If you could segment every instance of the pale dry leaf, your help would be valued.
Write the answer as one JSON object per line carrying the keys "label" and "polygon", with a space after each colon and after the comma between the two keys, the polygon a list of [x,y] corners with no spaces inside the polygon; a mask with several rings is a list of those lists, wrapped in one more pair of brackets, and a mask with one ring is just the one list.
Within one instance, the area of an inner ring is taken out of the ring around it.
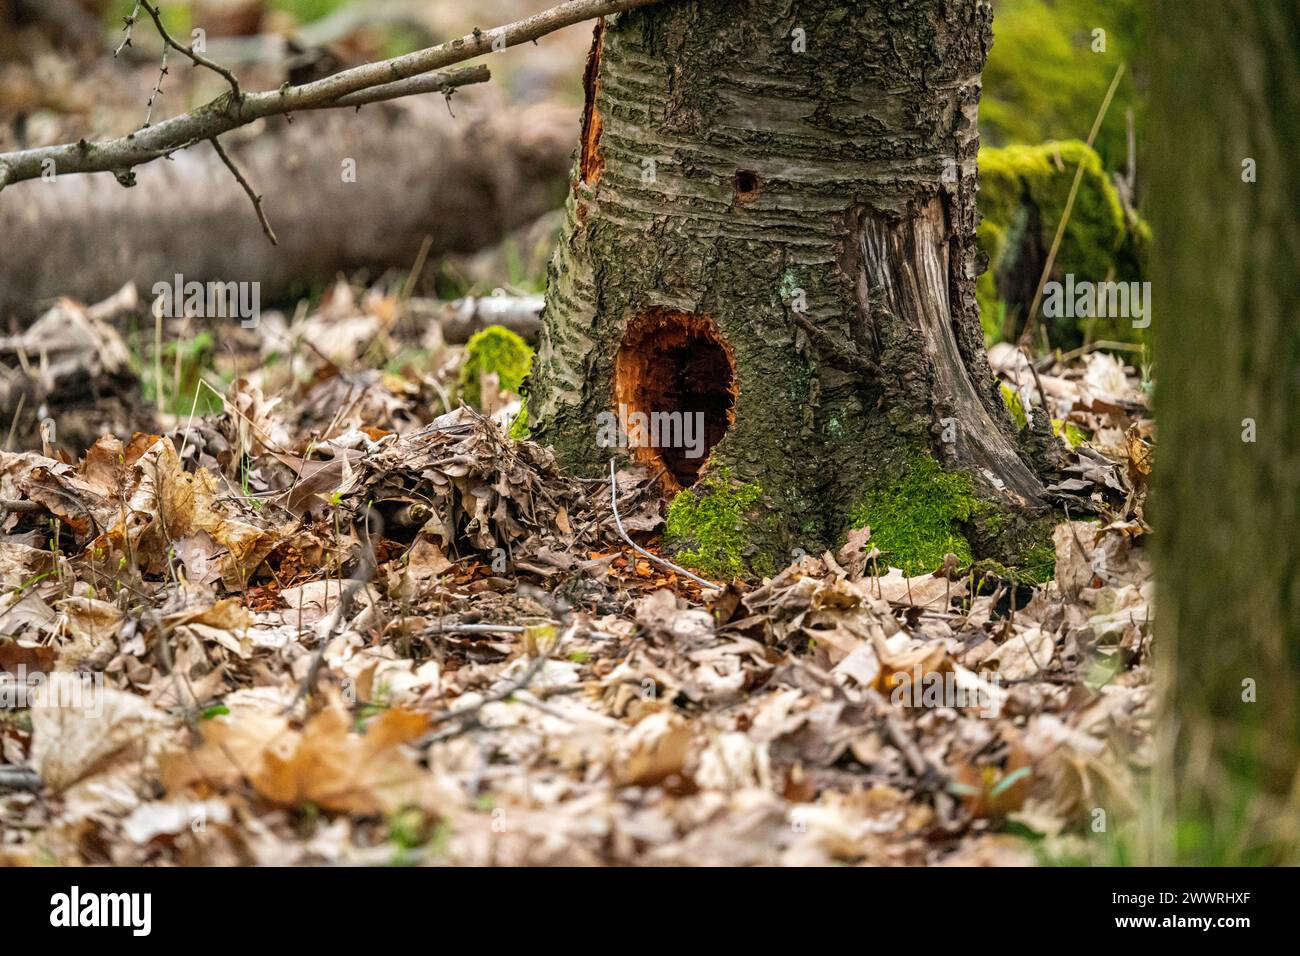
{"label": "pale dry leaf", "polygon": [[90,775],[108,769],[116,763],[140,758],[176,721],[136,695],[106,687],[80,675],[58,672],[48,675],[48,683],[34,693],[31,715],[33,736],[31,763],[49,789],[62,790]]}
{"label": "pale dry leaf", "polygon": [[1010,681],[1024,680],[1038,675],[1048,668],[1054,657],[1055,643],[1052,635],[1037,627],[1032,627],[1014,632],[991,658],[998,660],[998,673],[1003,680]]}

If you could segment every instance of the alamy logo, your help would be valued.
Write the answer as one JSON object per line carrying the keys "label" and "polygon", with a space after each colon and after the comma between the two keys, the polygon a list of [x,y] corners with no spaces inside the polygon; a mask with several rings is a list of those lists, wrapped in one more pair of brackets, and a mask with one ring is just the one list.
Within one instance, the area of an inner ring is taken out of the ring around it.
{"label": "alamy logo", "polygon": [[35,705],[81,711],[86,717],[97,718],[102,716],[104,704],[104,676],[102,672],[83,674],[68,672],[47,673],[38,671],[29,672],[25,664],[19,663],[8,680],[0,681],[0,710],[29,708]]}
{"label": "alamy logo", "polygon": [[1046,318],[1130,318],[1134,328],[1146,328],[1151,324],[1151,282],[1094,282],[1087,280],[1076,280],[1074,274],[1066,274],[1064,283],[1054,280],[1044,285],[1043,313]]}
{"label": "alamy logo", "polygon": [[81,893],[77,885],[73,885],[69,893],[56,893],[51,898],[50,925],[56,927],[130,927],[136,937],[148,936],[151,931],[151,893]]}
{"label": "alamy logo", "polygon": [[155,283],[152,289],[155,310],[163,317],[174,318],[186,315],[202,318],[238,318],[244,328],[256,327],[260,319],[260,282],[227,282],[211,281],[204,283],[192,280],[187,283],[181,274],[176,274],[172,283],[162,281]]}
{"label": "alamy logo", "polygon": [[602,412],[597,415],[597,446],[604,448],[666,448],[683,449],[687,459],[701,459],[705,450],[705,425],[703,412],[659,411],[649,412],[631,411],[621,402],[615,412]]}
{"label": "alamy logo", "polygon": [[977,711],[980,717],[990,719],[1000,716],[1005,695],[1001,688],[999,675],[995,673],[988,678],[981,677],[965,680],[955,671],[923,671],[918,663],[911,672],[897,671],[890,675],[888,682],[892,687],[891,703],[898,707],[968,709]]}

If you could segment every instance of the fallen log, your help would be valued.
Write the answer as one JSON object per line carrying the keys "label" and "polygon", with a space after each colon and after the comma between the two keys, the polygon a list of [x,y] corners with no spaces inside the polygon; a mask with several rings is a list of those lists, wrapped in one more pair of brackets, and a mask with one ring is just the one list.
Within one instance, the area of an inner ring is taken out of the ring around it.
{"label": "fallen log", "polygon": [[226,135],[226,147],[259,193],[281,243],[270,248],[239,184],[210,149],[194,148],[136,170],[138,187],[124,190],[110,174],[70,175],[5,191],[0,201],[0,234],[6,238],[0,265],[0,319],[30,320],[58,296],[97,302],[131,280],[147,299],[155,283],[175,280],[259,282],[264,307],[285,299],[343,271],[410,269],[427,235],[432,256],[480,250],[560,204],[578,122],[577,111],[554,105],[506,106],[492,88],[459,91],[449,104],[436,95],[371,105],[361,110],[301,114]]}
{"label": "fallen log", "polygon": [[418,319],[430,319],[440,324],[444,341],[450,344],[465,344],[475,333],[493,325],[504,326],[530,342],[535,341],[541,326],[541,313],[545,298],[539,294],[522,296],[500,295],[470,296],[447,302],[419,299],[410,302],[411,314]]}

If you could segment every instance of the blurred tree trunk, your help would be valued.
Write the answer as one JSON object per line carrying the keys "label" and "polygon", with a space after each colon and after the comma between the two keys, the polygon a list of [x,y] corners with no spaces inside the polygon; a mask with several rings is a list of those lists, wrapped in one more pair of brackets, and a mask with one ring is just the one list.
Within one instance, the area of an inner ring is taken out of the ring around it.
{"label": "blurred tree trunk", "polygon": [[1300,7],[1289,0],[1225,3],[1220,0],[1164,0],[1160,35],[1154,41],[1150,202],[1156,245],[1153,280],[1159,444],[1155,493],[1161,679],[1176,719],[1166,721],[1158,818],[1177,827],[1154,848],[1178,863],[1253,863],[1296,858],[1300,803],[1300,292],[1296,272],[1300,254],[1300,193],[1295,159],[1300,152]]}

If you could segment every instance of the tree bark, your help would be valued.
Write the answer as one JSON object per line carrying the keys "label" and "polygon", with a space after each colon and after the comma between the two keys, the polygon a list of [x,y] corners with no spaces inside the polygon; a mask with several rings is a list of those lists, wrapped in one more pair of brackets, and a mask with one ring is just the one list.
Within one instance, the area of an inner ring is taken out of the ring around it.
{"label": "tree bark", "polygon": [[750,552],[785,558],[790,549],[832,547],[865,497],[903,482],[922,456],[969,477],[978,504],[962,528],[975,553],[1017,559],[1030,519],[1043,509],[1044,487],[1025,454],[1042,443],[1017,436],[987,363],[975,302],[977,113],[982,69],[991,40],[990,8],[981,0],[731,2],[695,0],[626,13],[598,24],[589,63],[582,154],[574,171],[565,233],[552,264],[537,365],[527,398],[535,438],[554,445],[564,463],[594,472],[612,453],[597,442],[599,417],[622,402],[640,411],[703,409],[711,442],[703,469],[670,450],[639,448],[632,453],[665,474],[670,491],[721,475],[762,489],[749,521]]}
{"label": "tree bark", "polygon": [[1224,4],[1214,0],[1165,2],[1154,50],[1150,187],[1155,244],[1153,284],[1159,443],[1153,504],[1157,546],[1160,680],[1173,720],[1166,719],[1158,820],[1178,825],[1155,839],[1167,862],[1209,864],[1300,861],[1300,413],[1295,405],[1300,376],[1299,188],[1294,161],[1300,150],[1300,83],[1295,68],[1300,39],[1300,10],[1286,2]]}

